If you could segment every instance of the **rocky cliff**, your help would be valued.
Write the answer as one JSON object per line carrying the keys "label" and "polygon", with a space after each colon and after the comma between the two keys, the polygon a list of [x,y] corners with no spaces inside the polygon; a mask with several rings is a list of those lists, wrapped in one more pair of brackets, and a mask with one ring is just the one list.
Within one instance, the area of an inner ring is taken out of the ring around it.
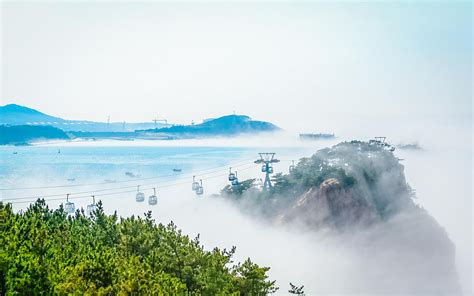
{"label": "rocky cliff", "polygon": [[415,194],[405,179],[404,168],[389,146],[380,144],[375,141],[369,142],[354,141],[342,143],[319,151],[309,158],[301,159],[291,173],[286,175],[280,174],[274,177],[274,190],[268,194],[251,187],[241,193],[227,189],[225,195],[243,209],[253,215],[263,216],[272,223],[281,227],[314,234],[319,237],[323,234],[335,241],[338,249],[342,245],[353,257],[348,266],[360,260],[360,274],[354,274],[354,281],[347,285],[347,292],[370,293],[401,293],[405,294],[432,293],[457,293],[459,288],[455,263],[455,248],[445,231],[434,218],[415,202]]}

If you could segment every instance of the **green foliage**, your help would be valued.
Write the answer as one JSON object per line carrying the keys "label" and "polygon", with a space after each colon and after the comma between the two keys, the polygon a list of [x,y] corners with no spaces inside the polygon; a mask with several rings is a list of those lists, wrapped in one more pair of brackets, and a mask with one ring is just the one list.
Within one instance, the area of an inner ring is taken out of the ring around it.
{"label": "green foliage", "polygon": [[339,187],[359,202],[369,205],[380,217],[386,219],[395,213],[403,206],[412,203],[413,192],[405,180],[404,167],[393,153],[392,146],[388,144],[375,141],[364,142],[360,141],[341,142],[331,147],[319,150],[309,158],[301,158],[289,174],[278,173],[273,175],[272,181],[273,187],[269,192],[260,190],[254,186],[235,190],[229,186],[222,190],[223,196],[237,203],[242,209],[250,214],[275,218],[287,209],[295,206],[295,202],[311,189],[318,189],[322,183],[329,179],[335,179]]}
{"label": "green foliage", "polygon": [[236,279],[236,283],[240,290],[243,295],[262,295],[262,291],[265,291],[265,293],[273,293],[277,291],[277,289],[274,285],[276,281],[267,281],[268,277],[265,273],[270,269],[267,267],[261,267],[251,262],[250,257],[242,264],[238,264],[236,268],[233,270],[234,278]]}
{"label": "green foliage", "polygon": [[23,214],[14,214],[10,204],[0,204],[0,295],[29,295],[52,294],[64,295],[68,294],[81,295],[190,295],[263,295],[276,291],[275,282],[268,280],[267,272],[270,268],[257,266],[248,259],[242,264],[233,264],[232,258],[235,252],[235,247],[230,250],[216,248],[211,251],[204,250],[198,238],[192,239],[181,233],[173,222],[167,225],[156,224],[151,217],[151,213],[146,213],[144,218],[132,217],[118,219],[117,215],[105,216],[101,202],[93,215],[87,218],[83,212],[77,211],[75,216],[68,216],[62,208],[53,211],[49,209],[43,200],[39,200]]}
{"label": "green foliage", "polygon": [[253,182],[254,184],[255,179],[248,179],[241,182],[240,181],[238,186],[227,185],[221,190],[221,194],[226,194],[232,196],[239,196],[244,192],[253,187]]}
{"label": "green foliage", "polygon": [[[391,170],[399,172],[403,170],[397,159],[391,151],[387,150],[385,145],[374,142],[350,141],[352,142],[342,142],[330,148],[325,148],[318,151],[310,157],[305,158],[301,158],[294,168],[291,173],[287,174],[278,173],[273,176],[272,181],[273,187],[270,194],[263,192],[259,194],[253,194],[253,197],[260,195],[274,196],[278,197],[287,196],[298,196],[312,187],[319,187],[325,180],[333,178],[344,188],[350,188],[360,181],[366,182],[370,189],[380,183],[377,177]],[[248,187],[243,186],[237,190],[227,185],[221,193],[233,196],[239,196],[253,188],[251,182]],[[399,187],[402,191],[406,189],[406,185],[403,178],[398,178],[400,181]]]}
{"label": "green foliage", "polygon": [[319,151],[310,158],[302,158],[291,173],[287,175],[280,174],[276,174],[273,179],[274,187],[274,192],[280,194],[286,194],[290,193],[294,194],[298,194],[310,187],[319,187],[321,183],[328,179],[333,178],[337,179],[343,187],[349,187],[355,185],[355,179],[347,173],[345,169],[330,162],[326,154],[328,150],[324,149]]}
{"label": "green foliage", "polygon": [[301,295],[305,295],[304,291],[303,288],[304,290],[304,285],[303,285],[299,287],[295,285],[290,282],[290,290],[288,291],[290,294]]}

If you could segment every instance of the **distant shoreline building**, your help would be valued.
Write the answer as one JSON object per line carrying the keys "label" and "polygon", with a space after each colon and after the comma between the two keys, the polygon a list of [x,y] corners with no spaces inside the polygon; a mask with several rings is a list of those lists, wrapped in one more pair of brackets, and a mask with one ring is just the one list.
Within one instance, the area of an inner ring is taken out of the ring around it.
{"label": "distant shoreline building", "polygon": [[304,133],[299,135],[301,141],[302,140],[327,140],[336,138],[334,133],[330,134],[324,133]]}

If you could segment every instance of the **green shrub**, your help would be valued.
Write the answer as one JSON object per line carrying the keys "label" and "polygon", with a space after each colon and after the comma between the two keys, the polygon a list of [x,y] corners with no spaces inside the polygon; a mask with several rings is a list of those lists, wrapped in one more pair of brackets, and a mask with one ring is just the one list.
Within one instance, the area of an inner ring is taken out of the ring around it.
{"label": "green shrub", "polygon": [[190,294],[209,295],[263,295],[276,291],[275,282],[268,280],[267,272],[269,268],[259,266],[248,260],[241,264],[232,264],[235,247],[230,250],[216,248],[211,251],[205,251],[198,238],[192,239],[182,234],[172,222],[168,225],[156,224],[148,212],[144,218],[132,217],[118,219],[117,215],[105,215],[100,202],[97,209],[91,217],[84,216],[84,212],[76,211],[75,216],[68,216],[63,209],[50,210],[43,200],[39,200],[22,214],[13,213],[11,204],[0,204],[0,295],[78,294],[101,295],[133,294],[138,295],[186,295]]}

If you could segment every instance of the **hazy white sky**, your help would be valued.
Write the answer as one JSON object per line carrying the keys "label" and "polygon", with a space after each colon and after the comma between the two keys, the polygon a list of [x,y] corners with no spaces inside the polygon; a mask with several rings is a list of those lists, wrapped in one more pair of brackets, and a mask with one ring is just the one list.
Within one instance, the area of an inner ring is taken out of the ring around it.
{"label": "hazy white sky", "polygon": [[469,119],[472,113],[472,6],[470,2],[458,3],[402,2],[380,3],[191,3],[185,4],[149,2],[136,3],[92,2],[2,2],[2,55],[1,104],[16,103],[39,109],[49,114],[71,119],[106,120],[109,114],[112,121],[149,121],[157,116],[184,123],[236,112],[272,122],[287,129],[302,130],[313,126],[325,130],[332,120],[346,120],[348,124],[359,118],[401,118],[417,116],[439,119],[452,117]]}
{"label": "hazy white sky", "polygon": [[112,121],[150,121],[157,116],[176,122],[184,123],[236,112],[272,122],[288,130],[334,132],[339,136],[345,127],[347,139],[385,135],[395,142],[416,139],[428,150],[427,155],[406,160],[408,181],[417,189],[421,202],[446,229],[455,243],[459,255],[461,282],[470,287],[472,280],[472,2],[383,2],[361,3],[351,2],[233,3],[99,2],[3,2],[1,6],[1,75],[0,104],[17,103],[63,118],[106,121],[109,114]]}

